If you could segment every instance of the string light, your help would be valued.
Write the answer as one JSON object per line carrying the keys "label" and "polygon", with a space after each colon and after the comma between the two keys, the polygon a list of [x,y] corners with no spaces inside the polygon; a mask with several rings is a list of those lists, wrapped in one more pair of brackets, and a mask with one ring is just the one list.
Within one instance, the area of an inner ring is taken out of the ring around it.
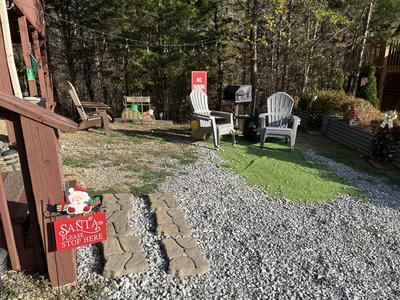
{"label": "string light", "polygon": [[[195,42],[188,42],[177,44],[166,44],[164,41],[163,43],[157,42],[152,42],[139,40],[123,37],[109,33],[93,29],[86,26],[75,23],[71,21],[67,20],[45,13],[44,14],[56,20],[63,22],[68,23],[72,25],[76,28],[79,27],[88,31],[92,32],[93,34],[97,34],[103,36],[107,36],[114,39],[122,39],[126,41],[145,46],[149,44],[158,47],[174,47],[176,48],[181,47],[186,45],[191,46],[200,46],[206,44],[210,44],[216,42],[216,40],[214,39],[206,39]],[[76,35],[76,31],[73,33]]]}
{"label": "string light", "polygon": [[[125,39],[125,43],[121,44],[122,43],[112,43],[108,42],[106,36],[103,36],[103,39],[99,41],[103,46],[103,51],[107,52],[108,51],[115,51],[117,47],[119,50],[123,49],[130,53],[131,48],[142,48],[146,49],[148,55],[150,53],[150,47],[151,43],[147,43],[144,47],[130,44],[130,43],[126,41],[130,39]],[[81,35],[73,36],[69,35],[65,35],[61,33],[55,29],[49,26],[48,30],[49,36],[54,34],[54,40],[59,40],[60,42],[66,39],[59,39],[59,37],[66,37],[77,40],[81,41],[82,48],[85,49],[81,51],[86,51],[87,47],[87,39]],[[186,43],[176,47],[172,47],[171,45],[167,44],[163,44],[161,48],[162,53],[167,53],[174,52],[174,49],[180,53],[189,49],[186,48],[191,47],[191,52],[196,52],[197,48],[194,44],[186,44]],[[115,46],[115,48],[109,49],[108,45]],[[96,44],[94,42],[92,45],[97,48]],[[198,48],[202,47],[201,43]],[[204,43],[203,47],[207,48]]]}
{"label": "string light", "polygon": [[[107,36],[113,39],[118,40],[118,39],[123,40],[127,40],[133,43],[134,46],[140,47],[141,44],[143,48],[144,47],[148,46],[161,47],[165,47],[176,48],[183,47],[184,50],[188,45],[188,47],[193,46],[193,47],[208,44],[218,43],[218,39],[206,39],[198,41],[192,42],[188,42],[177,44],[168,44],[156,42],[152,42],[132,39],[97,30],[62,18],[45,12],[41,9],[40,13],[53,19],[72,25],[74,28],[74,35],[76,36],[78,27],[84,30],[104,37]],[[37,8],[25,3],[20,4],[24,6],[31,9],[37,10]]]}

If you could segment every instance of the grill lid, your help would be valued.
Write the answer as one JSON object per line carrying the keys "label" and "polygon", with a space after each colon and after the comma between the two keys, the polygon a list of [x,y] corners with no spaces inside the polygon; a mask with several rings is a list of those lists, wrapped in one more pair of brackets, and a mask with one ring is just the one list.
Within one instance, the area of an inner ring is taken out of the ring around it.
{"label": "grill lid", "polygon": [[250,85],[230,85],[225,88],[223,95],[224,96],[224,100],[235,101],[236,103],[243,102],[251,102],[252,98],[252,86]]}

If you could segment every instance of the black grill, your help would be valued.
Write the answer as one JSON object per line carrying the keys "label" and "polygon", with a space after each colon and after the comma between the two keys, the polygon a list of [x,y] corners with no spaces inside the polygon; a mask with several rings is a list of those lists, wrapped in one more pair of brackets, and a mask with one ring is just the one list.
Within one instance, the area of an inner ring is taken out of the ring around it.
{"label": "black grill", "polygon": [[242,103],[251,102],[252,100],[252,86],[250,85],[230,85],[225,88],[223,95],[224,100],[230,101],[234,101],[236,103]]}

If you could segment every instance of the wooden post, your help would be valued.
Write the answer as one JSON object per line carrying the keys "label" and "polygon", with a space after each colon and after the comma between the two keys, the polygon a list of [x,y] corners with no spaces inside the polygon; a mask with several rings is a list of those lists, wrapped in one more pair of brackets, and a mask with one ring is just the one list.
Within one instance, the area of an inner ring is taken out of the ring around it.
{"label": "wooden post", "polygon": [[3,183],[3,179],[0,178],[0,209],[1,219],[5,236],[9,255],[12,269],[18,271],[21,269],[20,263],[16,246],[13,229],[10,217],[6,196]]}
{"label": "wooden post", "polygon": [[55,105],[54,100],[53,87],[52,80],[48,65],[48,56],[46,43],[46,39],[44,38],[39,38],[39,44],[41,52],[42,62],[44,72],[47,95],[46,102],[46,107],[51,110],[54,111]]}
{"label": "wooden post", "polygon": [[[26,17],[24,16],[18,18],[18,22],[20,34],[23,53],[24,62],[27,69],[32,69],[31,56],[31,50],[30,46],[28,29]],[[37,94],[37,90],[36,83],[35,79],[31,80],[27,79],[28,83],[30,96],[36,96]]]}
{"label": "wooden post", "polygon": [[[25,117],[21,115],[21,123],[27,156],[29,170],[35,202],[37,216],[40,221],[43,215],[43,211],[49,202],[52,206],[56,204],[63,198],[63,193],[62,172],[60,168],[56,135],[55,129]],[[68,250],[56,253],[55,246],[54,235],[52,231],[52,220],[48,218],[44,218],[39,224],[40,230],[42,237],[49,276],[52,286],[61,286],[76,282],[76,271],[75,250]],[[54,183],[49,185],[49,180]]]}
{"label": "wooden post", "polygon": [[42,242],[39,226],[39,218],[42,216],[38,216],[36,211],[35,200],[32,188],[32,182],[30,176],[28,161],[27,157],[22,129],[21,122],[19,117],[15,117],[13,122],[13,126],[15,130],[15,135],[17,139],[17,147],[21,168],[24,184],[24,188],[27,200],[27,206],[28,204],[30,223],[32,228],[32,232],[36,257],[38,268],[38,273],[44,273],[46,269],[46,262],[44,258],[44,248]]}
{"label": "wooden post", "polygon": [[39,80],[41,96],[45,97],[46,99],[46,103],[48,102],[48,98],[46,81],[45,76],[42,58],[41,52],[40,48],[39,35],[37,31],[33,31],[33,41],[35,56],[36,59],[38,64],[39,76]]}
{"label": "wooden post", "polygon": [[[63,198],[62,174],[60,168],[58,156],[58,151],[55,130],[52,128],[32,120],[25,117],[21,117],[21,123],[27,154],[30,176],[32,183],[32,188],[35,199],[36,211],[40,219],[48,202],[53,205]],[[53,236],[51,229],[51,220],[44,217],[43,222],[39,222],[39,226],[44,244],[45,253],[50,280],[53,286],[61,286],[75,282],[76,278],[76,265],[74,259],[74,252],[71,250],[55,253],[55,248]],[[56,184],[48,185],[49,177]]]}
{"label": "wooden post", "polygon": [[382,66],[380,72],[378,88],[379,105],[380,109],[382,107],[383,95],[384,89],[388,66],[388,61],[390,50],[390,45],[386,45],[384,51],[383,65]]}
{"label": "wooden post", "polygon": [[[6,64],[1,62],[0,67],[0,91],[2,91],[6,93],[11,95],[13,94],[11,82],[9,75],[9,72]],[[9,120],[6,120],[6,124],[9,141],[10,144],[15,144],[16,142],[13,125]],[[0,61],[5,62],[6,60],[6,54],[4,46],[4,42],[3,37],[2,30],[0,27]]]}

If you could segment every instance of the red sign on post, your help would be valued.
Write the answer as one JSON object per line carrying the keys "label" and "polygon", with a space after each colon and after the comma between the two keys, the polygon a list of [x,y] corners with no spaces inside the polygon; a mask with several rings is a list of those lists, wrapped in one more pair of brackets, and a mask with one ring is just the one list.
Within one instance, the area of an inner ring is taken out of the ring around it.
{"label": "red sign on post", "polygon": [[107,239],[106,230],[106,222],[105,213],[98,213],[94,214],[91,214],[84,216],[68,219],[59,220],[54,222],[54,227],[56,242],[56,247],[57,251],[61,251],[100,242]]}
{"label": "red sign on post", "polygon": [[207,72],[205,71],[192,71],[191,75],[192,89],[192,90],[195,88],[200,88],[203,92],[207,94]]}

